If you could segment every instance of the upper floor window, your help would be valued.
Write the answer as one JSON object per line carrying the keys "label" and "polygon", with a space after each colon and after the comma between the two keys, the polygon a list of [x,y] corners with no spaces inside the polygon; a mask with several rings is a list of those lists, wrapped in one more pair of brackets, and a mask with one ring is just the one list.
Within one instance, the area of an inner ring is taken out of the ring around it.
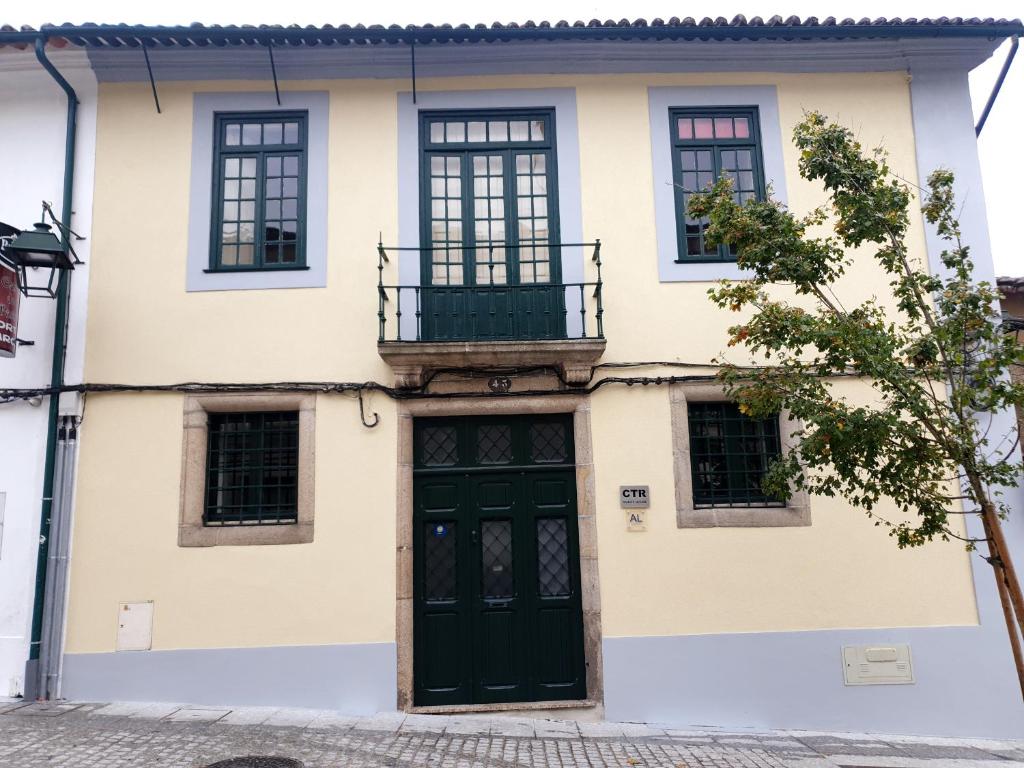
{"label": "upper floor window", "polygon": [[707,219],[694,219],[687,215],[687,206],[691,196],[705,190],[723,175],[733,181],[736,202],[763,199],[765,191],[757,107],[716,108],[679,108],[670,110],[678,247],[677,263],[735,261],[735,253],[726,246],[710,246],[705,242],[704,235]]}
{"label": "upper floor window", "polygon": [[210,271],[243,271],[305,268],[305,239],[307,148],[307,112],[247,113],[217,113],[215,117],[214,166],[214,185]]}

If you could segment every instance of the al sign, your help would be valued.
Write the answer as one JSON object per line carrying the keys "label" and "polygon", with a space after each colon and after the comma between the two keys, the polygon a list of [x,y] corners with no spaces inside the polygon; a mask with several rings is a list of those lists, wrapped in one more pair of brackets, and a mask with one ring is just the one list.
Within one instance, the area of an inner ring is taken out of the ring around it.
{"label": "al sign", "polygon": [[0,357],[14,357],[17,345],[16,341],[20,294],[18,289],[16,273],[5,265],[0,264]]}

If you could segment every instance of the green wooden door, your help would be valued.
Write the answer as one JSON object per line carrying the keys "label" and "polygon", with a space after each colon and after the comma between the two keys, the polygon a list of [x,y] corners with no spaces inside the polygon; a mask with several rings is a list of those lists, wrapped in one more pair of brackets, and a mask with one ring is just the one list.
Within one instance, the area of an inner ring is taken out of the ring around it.
{"label": "green wooden door", "polygon": [[571,416],[417,420],[414,495],[414,686],[417,705],[536,701],[586,698]]}
{"label": "green wooden door", "polygon": [[565,334],[565,294],[561,284],[552,112],[541,110],[534,113],[489,112],[485,113],[424,113],[422,134],[421,195],[422,242],[425,247],[421,262],[421,299],[418,305],[422,338],[429,340],[501,340],[563,338]]}

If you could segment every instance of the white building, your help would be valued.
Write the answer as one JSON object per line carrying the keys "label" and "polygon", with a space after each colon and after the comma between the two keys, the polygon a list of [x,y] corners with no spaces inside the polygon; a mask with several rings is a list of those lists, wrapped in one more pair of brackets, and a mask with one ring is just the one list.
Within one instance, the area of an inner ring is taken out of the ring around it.
{"label": "white building", "polygon": [[[17,696],[25,693],[25,672],[30,653],[48,417],[47,401],[0,403],[0,696]],[[0,221],[25,230],[40,218],[42,200],[51,203],[58,218],[61,211],[67,119],[67,96],[43,67],[30,46],[24,48],[0,47]],[[65,381],[81,382],[84,342],[93,182],[97,82],[84,52],[48,49],[47,56],[76,91],[78,99],[72,228],[86,239],[72,242],[83,263],[72,272],[66,358]],[[32,345],[19,345],[14,358],[0,358],[0,388],[48,386],[51,379],[56,302],[49,298],[21,298],[18,337]],[[62,411],[74,412],[75,398],[62,400]]]}

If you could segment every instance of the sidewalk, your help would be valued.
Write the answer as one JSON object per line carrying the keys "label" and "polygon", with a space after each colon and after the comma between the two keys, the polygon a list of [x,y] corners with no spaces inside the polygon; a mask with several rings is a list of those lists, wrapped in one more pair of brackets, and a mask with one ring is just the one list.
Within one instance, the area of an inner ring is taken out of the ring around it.
{"label": "sidewalk", "polygon": [[[257,755],[292,758],[307,768],[416,768],[420,766],[448,768],[530,768],[557,767],[773,768],[780,765],[808,768],[1024,768],[1024,742],[786,731],[764,732],[684,731],[637,724],[601,722],[592,723],[493,716],[438,716],[385,713],[359,719],[327,711],[262,708],[222,708],[160,704],[38,704],[0,700],[0,767],[59,766],[69,768],[199,768],[234,757]],[[252,764],[264,768],[278,768],[270,761]]]}

